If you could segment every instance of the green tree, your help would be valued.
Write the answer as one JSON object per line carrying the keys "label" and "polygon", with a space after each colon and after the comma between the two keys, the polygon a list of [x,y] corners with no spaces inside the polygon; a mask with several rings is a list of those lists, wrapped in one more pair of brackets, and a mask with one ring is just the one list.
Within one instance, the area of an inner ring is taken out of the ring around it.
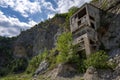
{"label": "green tree", "polygon": [[38,67],[41,62],[46,59],[48,55],[48,51],[46,49],[44,52],[39,54],[31,59],[29,62],[29,64],[26,71],[28,73],[33,73]]}
{"label": "green tree", "polygon": [[74,6],[70,8],[66,17],[66,21],[65,25],[68,30],[70,25],[69,23],[70,17],[80,8],[78,8]]}
{"label": "green tree", "polygon": [[87,68],[91,66],[93,66],[93,67],[102,69],[103,68],[108,68],[107,62],[108,60],[108,56],[105,51],[100,51],[98,52],[97,52],[93,54],[91,54],[89,58],[88,57],[86,61],[85,59],[85,63],[86,67]]}
{"label": "green tree", "polygon": [[65,62],[66,61],[70,51],[71,51],[72,43],[71,45],[72,41],[72,34],[69,32],[64,32],[63,34],[59,36],[57,43],[57,47],[56,47],[59,52],[59,55],[57,57],[57,62]]}

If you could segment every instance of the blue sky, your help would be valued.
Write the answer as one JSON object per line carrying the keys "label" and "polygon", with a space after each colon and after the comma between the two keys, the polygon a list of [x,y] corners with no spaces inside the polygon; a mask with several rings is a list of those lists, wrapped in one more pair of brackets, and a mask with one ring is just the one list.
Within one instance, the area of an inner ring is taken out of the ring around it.
{"label": "blue sky", "polygon": [[30,28],[34,26],[36,24],[49,18],[51,18],[57,13],[64,13],[68,11],[68,9],[72,7],[72,6],[76,6],[79,7],[86,2],[88,2],[91,0],[0,0],[0,36],[6,36],[10,37],[19,35],[21,30],[25,30]]}

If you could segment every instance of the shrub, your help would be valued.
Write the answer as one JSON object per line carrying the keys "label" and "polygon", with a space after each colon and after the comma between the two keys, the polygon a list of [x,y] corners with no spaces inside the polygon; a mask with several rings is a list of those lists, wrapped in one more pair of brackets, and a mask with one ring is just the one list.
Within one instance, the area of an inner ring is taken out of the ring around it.
{"label": "shrub", "polygon": [[46,49],[43,53],[39,54],[31,59],[29,62],[29,64],[26,71],[28,73],[33,73],[38,67],[41,62],[42,61],[47,58],[48,52]]}
{"label": "shrub", "polygon": [[61,14],[56,14],[54,18],[57,17],[61,17],[66,18],[67,14],[68,13],[65,13]]}
{"label": "shrub", "polygon": [[0,70],[0,77],[3,76],[7,75],[9,70],[7,68],[3,68],[1,69]]}
{"label": "shrub", "polygon": [[72,44],[71,46],[72,38],[72,34],[69,32],[65,32],[67,33],[62,33],[64,34],[60,35],[57,41],[57,45],[56,48],[59,52],[59,55],[57,57],[57,63],[66,62],[67,60],[67,56],[68,58],[69,53],[71,50]]}
{"label": "shrub", "polygon": [[89,67],[92,66],[96,68],[101,69],[108,68],[107,62],[108,58],[108,54],[107,56],[106,52],[102,51],[98,51],[100,52],[97,52],[93,54],[91,54],[89,58],[86,60],[85,61],[85,65],[87,69]]}
{"label": "shrub", "polygon": [[25,71],[25,70],[27,67],[28,63],[26,59],[24,58],[18,58],[17,60],[17,58],[13,60],[10,65],[7,66],[10,68],[11,68],[11,72],[15,72],[16,73],[20,72]]}
{"label": "shrub", "polygon": [[[75,66],[79,73],[80,72],[84,72],[85,70],[84,59],[86,59],[85,56],[85,52],[81,52],[80,54],[77,54],[76,50],[77,46],[73,46],[72,43],[72,34],[69,32],[65,32],[67,33],[62,33],[64,34],[60,35],[57,41],[57,45],[56,48],[59,52],[60,53],[56,56],[55,60],[56,58],[56,64],[63,63],[68,63],[76,65],[77,66]],[[80,55],[81,53],[81,57]]]}
{"label": "shrub", "polygon": [[54,69],[52,68],[56,67],[56,56],[58,55],[58,51],[54,48],[53,49],[49,51],[49,57],[48,55],[47,59],[50,65],[49,66],[49,70]]}
{"label": "shrub", "polygon": [[69,21],[71,16],[76,12],[79,8],[78,8],[74,6],[70,8],[68,13],[66,17],[66,20],[65,25],[66,29],[68,29],[69,31],[70,26],[69,28],[70,24]]}
{"label": "shrub", "polygon": [[100,0],[92,0],[92,2],[98,2]]}

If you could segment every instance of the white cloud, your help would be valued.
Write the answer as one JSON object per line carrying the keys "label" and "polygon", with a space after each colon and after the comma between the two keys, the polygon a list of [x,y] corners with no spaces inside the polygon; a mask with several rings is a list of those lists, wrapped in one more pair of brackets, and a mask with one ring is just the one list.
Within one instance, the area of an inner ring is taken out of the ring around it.
{"label": "white cloud", "polygon": [[44,7],[48,10],[55,11],[55,9],[53,7],[54,4],[50,3],[52,2],[47,2],[44,0],[40,0],[41,2],[40,3],[41,7]]}
{"label": "white cloud", "polygon": [[33,14],[38,12],[42,12],[41,9],[42,7],[43,9],[43,7],[47,10],[53,11],[57,13],[63,13],[69,11],[67,10],[73,6],[78,6],[79,7],[86,2],[92,1],[90,0],[54,0],[56,3],[58,7],[55,9],[53,7],[54,4],[50,3],[52,2],[48,2],[45,0],[36,0],[33,2],[28,1],[30,0],[0,0],[0,6],[5,7],[6,7],[10,6],[13,10],[20,12],[24,17],[29,17],[29,14]]}
{"label": "white cloud", "polygon": [[4,15],[4,13],[0,11],[0,35],[3,36],[9,36],[9,37],[18,35],[19,34],[21,29],[25,30],[30,28],[31,27],[36,24],[36,22],[32,20],[31,19],[28,23],[22,22],[20,22],[18,18],[16,18],[8,16],[8,17]]}
{"label": "white cloud", "polygon": [[37,12],[41,12],[41,5],[40,7],[39,2],[31,2],[28,0],[0,0],[0,6],[3,7],[8,7],[8,6],[12,8],[12,9],[21,13],[24,17],[28,17],[30,15],[28,14],[33,14]]}
{"label": "white cloud", "polygon": [[55,14],[48,14],[47,18],[51,18],[54,17]]}
{"label": "white cloud", "polygon": [[58,12],[59,13],[64,13],[68,11],[68,9],[69,9],[74,6],[80,7],[82,5],[86,2],[89,2],[91,0],[55,0],[58,6],[58,8],[56,9]]}
{"label": "white cloud", "polygon": [[41,8],[43,7],[48,10],[55,11],[55,9],[53,7],[52,3],[48,2],[47,2],[44,0],[36,0],[33,2],[28,1],[30,0],[0,0],[0,6],[3,7],[8,7],[8,6],[12,8],[12,9],[21,13],[23,15],[21,16],[28,17],[29,17],[29,14],[35,14],[33,13],[41,12]]}
{"label": "white cloud", "polygon": [[[72,7],[72,6],[76,6],[79,7],[86,2],[88,2],[91,0],[54,0],[56,3],[58,7],[54,8],[53,5],[55,5],[50,2],[46,2],[46,0],[35,0],[34,2],[30,2],[30,0],[0,0],[0,6],[5,8],[9,6],[11,8],[15,11],[19,12],[19,14],[20,12],[22,16],[30,18],[28,17],[31,15],[32,13],[32,15],[37,13],[37,12],[41,13],[43,8],[45,13],[46,11],[45,15],[47,15],[47,18],[52,18],[55,14],[56,13],[64,13],[68,11],[68,9]],[[20,33],[20,29],[24,29],[25,30],[35,25],[37,23],[33,20],[29,20],[29,22],[25,23],[27,22],[22,22],[16,17],[12,17],[4,15],[4,13],[0,11],[0,35],[5,36],[14,36],[19,34]],[[41,20],[45,20],[42,16]]]}
{"label": "white cloud", "polygon": [[[69,9],[74,6],[78,7],[82,6],[85,2],[90,2],[92,0],[54,0],[58,6],[54,11],[57,13],[63,13],[68,12]],[[48,17],[46,18],[51,18],[56,14],[48,14]],[[51,8],[51,10],[52,10],[52,9]]]}
{"label": "white cloud", "polygon": [[38,23],[32,20],[31,20],[27,23],[32,26],[29,27],[36,25],[34,24],[36,24]]}

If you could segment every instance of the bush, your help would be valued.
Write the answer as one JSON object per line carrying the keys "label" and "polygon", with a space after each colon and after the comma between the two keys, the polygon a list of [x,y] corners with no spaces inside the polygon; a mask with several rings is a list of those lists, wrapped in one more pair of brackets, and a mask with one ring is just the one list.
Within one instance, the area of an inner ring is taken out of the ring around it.
{"label": "bush", "polygon": [[46,49],[43,53],[39,54],[31,59],[27,68],[26,72],[29,73],[33,73],[38,67],[41,62],[42,61],[47,58],[48,52]]}
{"label": "bush", "polygon": [[81,52],[81,57],[79,53],[78,55],[76,51],[77,46],[73,46],[72,43],[72,34],[69,32],[65,32],[67,33],[62,33],[64,34],[60,35],[58,39],[56,48],[59,52],[59,53],[56,57],[56,64],[63,63],[67,63],[74,64],[76,68],[78,71],[79,72],[84,72],[85,71],[84,60],[85,58],[86,60],[85,53],[86,52]]}
{"label": "bush", "polygon": [[61,17],[66,18],[67,17],[67,13],[62,13],[64,14],[56,14],[54,18],[57,17]]}
{"label": "bush", "polygon": [[98,2],[100,0],[92,0],[92,2]]}
{"label": "bush", "polygon": [[24,58],[18,58],[17,60],[17,58],[13,60],[10,65],[7,66],[10,68],[11,68],[11,72],[15,72],[16,73],[25,71],[25,70],[27,67],[28,63],[26,59]]}
{"label": "bush", "polygon": [[50,52],[48,58],[47,57],[49,64],[50,64],[49,69],[53,69],[56,65],[56,57],[58,54],[58,50],[57,52],[55,48],[53,48],[53,49],[48,52]]}
{"label": "bush", "polygon": [[4,68],[0,69],[0,77],[7,75],[9,70],[7,68]]}
{"label": "bush", "polygon": [[7,75],[11,73],[17,73],[25,71],[25,70],[27,67],[27,60],[24,58],[12,58],[14,59],[10,61],[6,64],[0,69],[0,77],[6,76]]}
{"label": "bush", "polygon": [[57,45],[56,48],[59,52],[59,55],[57,57],[57,63],[66,62],[67,61],[67,57],[68,57],[70,50],[71,52],[72,43],[71,45],[72,41],[72,34],[69,32],[65,33],[62,33],[64,34],[60,35],[57,41]]}
{"label": "bush", "polygon": [[70,29],[69,25],[70,27],[70,21],[69,23],[70,17],[80,8],[78,8],[74,6],[70,8],[68,13],[66,17],[65,28],[69,30]]}
{"label": "bush", "polygon": [[107,62],[108,58],[108,54],[107,56],[106,52],[102,51],[98,51],[100,52],[97,52],[93,54],[91,54],[89,58],[86,60],[85,61],[85,65],[87,69],[89,67],[92,66],[96,68],[101,69],[108,68]]}

